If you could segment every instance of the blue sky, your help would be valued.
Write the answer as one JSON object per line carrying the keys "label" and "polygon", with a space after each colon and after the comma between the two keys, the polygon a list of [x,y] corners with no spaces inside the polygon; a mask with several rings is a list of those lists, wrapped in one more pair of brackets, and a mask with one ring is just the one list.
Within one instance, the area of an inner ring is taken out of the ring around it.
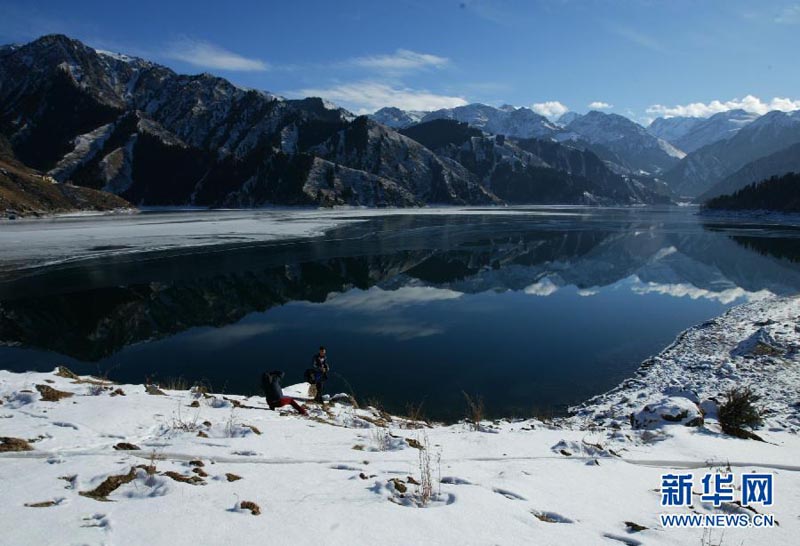
{"label": "blue sky", "polygon": [[641,121],[660,115],[706,115],[741,105],[753,111],[800,108],[800,71],[796,60],[800,45],[800,1],[686,0],[430,0],[360,1],[205,2],[198,0],[117,2],[99,1],[0,1],[0,43],[24,42],[46,33],[60,32],[82,40],[93,47],[145,57],[184,73],[212,72],[243,86],[267,90],[289,97],[318,94],[361,114],[388,105],[409,109],[432,109],[474,102],[534,107],[537,111],[554,117],[566,108],[581,112],[596,108],[623,114]]}

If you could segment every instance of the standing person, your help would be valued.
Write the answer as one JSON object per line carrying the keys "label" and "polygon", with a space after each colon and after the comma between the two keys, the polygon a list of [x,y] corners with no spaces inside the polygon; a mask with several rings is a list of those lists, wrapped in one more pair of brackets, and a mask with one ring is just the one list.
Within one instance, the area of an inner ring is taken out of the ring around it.
{"label": "standing person", "polygon": [[306,409],[301,406],[292,398],[287,396],[283,396],[281,384],[281,381],[285,374],[281,371],[273,371],[262,373],[262,387],[265,393],[267,403],[271,410],[288,405],[290,405],[302,415],[307,415]]}
{"label": "standing person", "polygon": [[314,398],[318,403],[323,401],[322,397],[323,393],[324,383],[328,378],[329,366],[327,359],[326,347],[320,345],[318,352],[312,357],[312,365],[315,371],[314,380],[315,378],[315,393]]}

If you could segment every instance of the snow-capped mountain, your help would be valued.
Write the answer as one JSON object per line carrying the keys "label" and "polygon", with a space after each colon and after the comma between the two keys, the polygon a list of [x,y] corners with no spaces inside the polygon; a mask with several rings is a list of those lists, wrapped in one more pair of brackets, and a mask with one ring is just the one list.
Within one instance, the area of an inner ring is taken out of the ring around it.
{"label": "snow-capped mountain", "polygon": [[582,115],[576,112],[570,111],[563,114],[558,118],[556,123],[562,127],[567,125],[581,116]]}
{"label": "snow-capped mountain", "polygon": [[[657,137],[674,144],[681,138],[692,130],[697,124],[702,122],[704,118],[694,117],[685,117],[678,116],[666,118],[660,117],[652,121],[647,127],[648,132]],[[685,151],[685,149],[679,148]]]}
{"label": "snow-capped mountain", "polygon": [[665,179],[674,191],[683,196],[695,197],[704,193],[717,183],[752,162],[780,151],[793,144],[800,142],[800,111],[789,112],[771,111],[746,125],[729,138],[718,141],[690,153],[665,175]]}
{"label": "snow-capped mountain", "polygon": [[402,110],[395,107],[384,107],[369,115],[370,118],[377,122],[392,128],[401,129],[420,122],[425,115],[430,112],[422,111]]}
{"label": "snow-capped mountain", "polygon": [[552,136],[559,127],[544,117],[525,107],[517,108],[508,104],[498,108],[483,104],[476,103],[468,105],[447,109],[436,110],[425,115],[421,121],[425,122],[437,119],[449,119],[467,123],[471,126],[478,128],[489,133],[524,138],[544,138]]}
{"label": "snow-capped mountain", "polygon": [[713,115],[697,125],[675,144],[688,153],[718,141],[730,138],[744,127],[757,119],[760,115],[742,110],[733,110]]}
{"label": "snow-capped mountain", "polygon": [[655,137],[640,125],[623,116],[596,111],[592,111],[584,115],[576,118],[554,137],[561,142],[571,141],[588,143],[590,148],[604,159],[621,165],[633,171],[643,171],[654,174],[667,170],[685,156],[683,152],[662,139]]}

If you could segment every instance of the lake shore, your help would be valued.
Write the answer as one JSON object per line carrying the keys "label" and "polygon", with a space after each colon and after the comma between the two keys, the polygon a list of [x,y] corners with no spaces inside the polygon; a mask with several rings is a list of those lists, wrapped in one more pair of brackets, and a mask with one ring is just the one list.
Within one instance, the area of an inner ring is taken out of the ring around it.
{"label": "lake shore", "polygon": [[[31,450],[0,453],[0,476],[5,494],[0,513],[9,544],[40,544],[60,534],[82,543],[177,544],[252,542],[267,528],[289,544],[350,544],[354,542],[468,544],[603,544],[680,544],[722,540],[722,530],[664,529],[659,524],[658,513],[753,513],[729,502],[717,508],[696,498],[692,507],[666,508],[659,506],[660,475],[665,472],[691,472],[697,485],[704,472],[730,468],[735,474],[757,471],[775,475],[776,505],[756,510],[774,514],[778,528],[724,529],[724,542],[793,544],[797,535],[800,481],[797,395],[800,363],[800,299],[778,298],[745,304],[686,331],[620,386],[575,408],[573,417],[546,422],[537,419],[434,425],[393,416],[374,408],[356,408],[340,400],[320,407],[309,403],[309,418],[299,417],[289,408],[270,412],[261,398],[110,384],[69,374],[0,372],[0,436],[23,439]],[[721,432],[712,405],[732,385],[747,385],[763,396],[765,426],[757,431],[765,442],[730,437]],[[629,416],[648,406],[668,409],[670,403],[697,410],[703,421],[653,419],[645,428],[632,428]],[[304,386],[286,388],[287,393],[303,395]],[[245,500],[257,504],[260,514],[255,517]]]}

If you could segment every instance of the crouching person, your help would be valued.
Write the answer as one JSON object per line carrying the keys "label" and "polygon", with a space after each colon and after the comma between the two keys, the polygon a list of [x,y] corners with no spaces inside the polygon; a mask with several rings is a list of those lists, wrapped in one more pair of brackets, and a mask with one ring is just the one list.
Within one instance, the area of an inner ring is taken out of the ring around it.
{"label": "crouching person", "polygon": [[281,384],[281,381],[285,374],[281,371],[273,371],[271,372],[265,372],[262,376],[262,387],[265,393],[267,403],[272,410],[282,406],[290,405],[302,415],[306,415],[307,411],[292,398],[287,396],[283,396]]}

